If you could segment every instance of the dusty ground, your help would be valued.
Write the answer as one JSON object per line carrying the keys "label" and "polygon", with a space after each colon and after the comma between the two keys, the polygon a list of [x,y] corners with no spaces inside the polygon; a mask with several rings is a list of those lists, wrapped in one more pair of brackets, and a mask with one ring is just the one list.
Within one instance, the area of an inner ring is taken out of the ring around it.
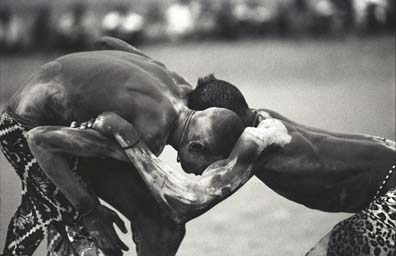
{"label": "dusty ground", "polygon": [[[322,42],[290,42],[264,41],[229,43],[199,43],[176,46],[155,46],[144,49],[146,53],[165,63],[171,68],[183,74],[194,84],[197,77],[213,72],[219,77],[232,82],[242,90],[251,106],[271,108],[302,123],[326,129],[348,132],[375,134],[395,140],[395,38],[387,38]],[[248,256],[261,255],[302,255],[322,236],[329,231],[334,224],[349,215],[319,212],[291,202],[277,195],[254,178],[249,183],[233,196],[209,212],[188,224],[186,237],[177,255],[193,256],[198,255],[218,256],[223,255],[244,255]],[[10,57],[0,56],[0,102],[4,103],[14,90],[41,64],[49,60],[51,56],[32,56]],[[0,154],[0,190],[1,194],[0,229],[0,249],[2,248],[9,219],[16,208],[19,200],[20,184],[11,168]],[[175,166],[175,153],[168,149],[162,157]],[[46,255],[43,245],[35,255]],[[133,248],[129,234],[123,238]],[[126,255],[135,255],[133,251]]]}

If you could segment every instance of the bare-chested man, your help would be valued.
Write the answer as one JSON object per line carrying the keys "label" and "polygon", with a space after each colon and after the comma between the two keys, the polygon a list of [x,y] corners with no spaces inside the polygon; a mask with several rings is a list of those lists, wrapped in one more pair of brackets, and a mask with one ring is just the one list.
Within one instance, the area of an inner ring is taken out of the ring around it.
{"label": "bare-chested man", "polygon": [[[175,213],[173,218],[190,217],[207,210],[208,196],[217,195],[217,201],[222,200],[234,191],[235,180],[242,179],[238,186],[245,182],[254,174],[273,189],[288,198],[309,207],[327,211],[358,212],[354,216],[340,223],[310,251],[308,255],[392,255],[396,252],[395,241],[396,231],[395,227],[396,201],[395,177],[394,173],[395,151],[394,142],[373,137],[358,135],[339,134],[299,125],[270,110],[253,111],[246,108],[245,110],[252,113],[242,117],[250,126],[258,126],[257,132],[263,134],[257,137],[254,143],[266,148],[246,170],[238,169],[238,163],[232,168],[216,163],[204,170],[183,168],[187,171],[191,171],[202,176],[191,175],[176,172],[154,156],[142,140],[124,152],[135,165],[150,189],[160,203],[171,212]],[[122,145],[134,135],[132,126],[115,114],[107,114],[82,126],[91,127],[112,138]],[[231,109],[240,103],[232,92],[229,103],[227,92],[218,88],[213,91],[210,84],[224,82],[211,77],[201,83],[191,97],[193,104],[197,92],[200,101],[209,97],[199,90],[204,87],[210,91],[209,102],[219,105],[218,99],[225,100]],[[238,144],[225,162],[239,161],[235,149],[240,148]],[[89,143],[75,143],[75,146],[89,151]],[[108,146],[117,151],[117,147],[108,142]],[[213,183],[213,172],[217,177],[217,182]],[[237,143],[251,143],[246,140]],[[222,94],[216,95],[216,90]]]}
{"label": "bare-chested man", "polygon": [[[9,225],[4,255],[31,255],[46,234],[49,225],[54,225],[59,233],[65,235],[62,223],[73,224],[78,216],[79,222],[107,255],[121,255],[121,249],[127,249],[118,238],[113,227],[113,221],[124,231],[122,223],[115,213],[100,204],[96,196],[84,187],[78,174],[87,175],[98,195],[113,205],[131,220],[139,255],[157,255],[159,250],[164,255],[174,255],[184,235],[184,222],[198,214],[198,210],[185,218],[178,213],[163,214],[132,167],[109,159],[99,159],[109,157],[119,159],[124,157],[103,142],[106,138],[96,136],[97,132],[64,127],[74,121],[81,122],[96,116],[105,111],[115,112],[134,125],[138,133],[126,140],[124,147],[133,147],[140,136],[154,154],[159,155],[167,143],[179,151],[182,166],[199,172],[215,161],[227,157],[244,128],[237,114],[225,109],[213,108],[203,111],[192,111],[186,107],[187,96],[191,89],[184,79],[169,70],[162,64],[152,60],[137,50],[127,46],[127,51],[97,51],[72,54],[61,57],[41,67],[10,100],[0,122],[0,135],[2,150],[22,180],[22,202]],[[253,146],[245,147],[243,142],[237,154],[241,154],[244,169],[255,158],[258,146],[251,142]],[[95,146],[91,151],[79,151],[75,144],[93,141]],[[201,211],[214,205],[217,201],[212,198],[207,200]],[[113,186],[103,185],[111,179]],[[249,132],[243,138],[250,139]],[[234,185],[239,186],[239,178]],[[72,156],[83,157],[78,160]],[[219,165],[228,165],[223,162]]]}
{"label": "bare-chested man", "polygon": [[[313,188],[317,188],[316,182],[327,178],[320,175],[311,175],[312,168],[305,169],[304,163],[313,163],[313,159],[317,160],[313,147],[323,148],[324,143],[319,140],[315,141],[316,137],[296,129],[281,118],[277,116],[283,123],[273,119],[264,120],[257,130],[247,129],[227,159],[209,167],[202,176],[184,175],[173,171],[159,162],[142,140],[129,146],[128,140],[135,141],[137,134],[132,132],[134,127],[124,130],[119,127],[128,127],[129,123],[112,114],[106,114],[97,119],[95,123],[90,123],[89,125],[109,136],[116,134],[115,138],[121,145],[131,147],[123,150],[94,132],[89,133],[75,132],[64,128],[57,133],[53,133],[49,128],[47,140],[40,129],[32,133],[37,140],[32,140],[32,146],[35,150],[37,155],[46,154],[47,149],[51,152],[63,152],[79,154],[106,155],[122,160],[126,160],[126,155],[137,166],[140,173],[158,201],[169,211],[176,222],[183,222],[202,213],[233,192],[253,175],[253,170],[257,173],[262,166],[262,159],[266,159],[265,163],[272,166],[273,173],[270,180],[277,180],[277,173],[285,173],[283,180],[290,180],[290,175],[296,174],[295,170],[302,169],[300,184],[308,183]],[[245,124],[257,124],[257,119],[262,120],[251,110],[232,109],[238,102],[231,101],[229,108],[237,112]],[[180,153],[181,157],[185,160],[192,156],[196,156],[206,151],[206,147],[201,143],[192,143],[188,154]],[[206,166],[193,164],[185,164],[189,161],[182,161],[183,169],[196,173],[202,173]],[[264,152],[268,153],[269,158],[263,153],[260,160],[252,167],[251,163],[266,146],[271,146]],[[298,193],[301,187],[290,187],[295,189],[300,200],[304,200],[304,193]],[[226,97],[213,94],[214,99],[228,99]],[[42,140],[44,145],[49,148],[36,147]],[[322,173],[325,168],[319,169],[320,165],[315,167]],[[323,154],[330,151],[323,150],[317,153]],[[284,184],[278,179],[279,188]],[[341,176],[346,175],[346,172],[341,170]],[[261,112],[261,114],[268,117],[267,112]],[[327,133],[316,129],[310,129],[319,132]],[[176,223],[168,222],[170,227]],[[172,244],[172,239],[166,240]],[[339,175],[333,173],[334,178]],[[319,198],[315,203],[323,200]],[[125,45],[127,51],[130,47]],[[250,153],[244,155],[240,152]]]}
{"label": "bare-chested man", "polygon": [[[227,170],[222,166],[216,168],[216,173],[227,173],[228,180],[232,182],[232,175],[242,175],[245,182],[253,173],[274,190],[289,199],[315,209],[332,212],[349,212],[357,214],[341,222],[310,251],[308,255],[393,255],[396,251],[395,247],[396,233],[396,198],[395,145],[393,141],[373,136],[352,134],[340,134],[298,124],[271,110],[251,110],[239,90],[227,82],[209,76],[200,80],[197,87],[190,95],[189,106],[194,109],[201,110],[210,107],[221,107],[230,109],[239,115],[245,126],[278,127],[280,121],[284,125],[291,140],[281,145],[277,143],[268,143],[277,133],[268,133],[269,137],[261,136],[265,149],[246,172],[234,172]],[[172,211],[189,210],[194,209],[195,204],[200,205],[204,198],[201,187],[205,187],[205,177],[212,172],[185,168],[184,170],[203,175],[200,179],[196,176],[184,175],[173,171],[154,156],[141,141],[135,147],[125,151],[148,184],[150,189],[163,205]],[[103,117],[89,125],[107,135],[114,137],[122,145],[127,133],[120,137],[111,127],[129,127],[129,132],[134,128],[115,116],[106,119],[110,124],[105,129],[101,124]],[[184,191],[177,203],[173,199],[178,192],[171,189],[176,186],[191,187],[190,191]],[[160,184],[149,182],[153,180],[161,180]],[[221,186],[226,187],[224,182]]]}
{"label": "bare-chested man", "polygon": [[[334,212],[340,211],[357,213],[352,217],[340,223],[311,251],[309,255],[343,255],[351,252],[355,255],[391,255],[395,253],[395,242],[396,230],[395,225],[396,206],[395,145],[393,141],[372,136],[336,133],[305,126],[292,121],[271,110],[258,110],[250,109],[239,90],[227,82],[209,76],[199,82],[198,87],[190,94],[189,106],[194,109],[201,110],[211,107],[219,107],[231,109],[239,116],[246,126],[256,127],[259,122],[263,135],[257,137],[255,142],[266,148],[246,172],[231,168],[213,165],[206,172],[201,168],[194,169],[189,166],[183,166],[183,170],[204,175],[200,177],[180,174],[171,170],[158,160],[141,141],[124,152],[135,165],[159,202],[171,212],[175,212],[174,217],[197,215],[196,209],[205,205],[207,198],[205,191],[208,187],[207,176],[212,178],[211,174],[217,173],[219,177],[228,177],[219,182],[220,187],[234,191],[233,180],[243,177],[243,182],[239,182],[238,187],[254,174],[274,190],[287,198],[315,209]],[[107,135],[115,138],[122,146],[129,136],[127,132],[122,135],[112,127],[128,127],[128,124],[109,114],[109,117],[102,117],[89,125]],[[221,200],[231,193],[219,193],[217,200]],[[196,145],[194,151],[199,152],[205,148]],[[176,190],[172,188],[180,186],[190,190]],[[270,142],[280,135],[284,140]],[[106,129],[102,124],[106,119],[109,123]],[[227,161],[235,159],[232,152]],[[283,125],[287,133],[279,132]],[[129,126],[129,132],[134,128]],[[278,132],[268,132],[274,129]],[[289,135],[291,140],[287,141]]]}
{"label": "bare-chested man", "polygon": [[271,110],[260,110],[250,109],[243,96],[237,88],[225,81],[217,79],[211,75],[199,80],[198,85],[189,97],[189,108],[200,110],[210,107],[221,107],[230,109],[237,113],[246,126],[256,126],[259,121],[271,118],[279,120],[284,124],[292,138],[291,143],[282,148],[278,147],[270,147],[261,154],[254,164],[254,172],[256,176],[276,192],[291,200],[311,208],[329,212],[348,212],[356,214],[336,225],[332,231],[322,239],[309,255],[394,255],[396,251],[396,173],[395,166],[396,158],[394,141],[374,136],[336,133],[299,124]]}
{"label": "bare-chested man", "polygon": [[[228,108],[234,110],[248,126],[259,126],[255,131],[261,135],[252,140],[240,139],[227,159],[213,164],[206,169],[183,167],[185,171],[203,175],[198,176],[181,173],[174,171],[158,159],[140,139],[133,147],[121,149],[110,141],[104,142],[116,152],[121,161],[128,157],[135,165],[153,194],[161,205],[171,213],[173,218],[178,221],[188,220],[209,209],[213,200],[219,202],[231,194],[254,174],[281,195],[312,208],[329,211],[359,212],[352,217],[339,223],[308,255],[346,255],[352,253],[356,255],[392,255],[395,251],[395,222],[396,204],[394,167],[395,155],[394,142],[373,137],[360,135],[339,134],[300,125],[285,118],[274,111],[262,110],[257,111],[249,109],[244,99],[229,90],[231,85],[225,83],[225,88],[221,89],[223,81],[210,77],[201,80],[197,88],[190,96],[190,106],[198,108],[214,105]],[[126,141],[135,137],[133,126],[115,114],[100,115],[96,120],[83,124],[83,127],[91,127],[114,139],[122,146],[127,145]],[[261,146],[264,150],[252,150],[255,161],[249,165],[239,152],[249,147],[248,143]],[[95,147],[92,142],[84,140],[85,135],[80,132],[78,142],[74,143],[74,147],[86,152]],[[193,151],[198,152],[205,149],[196,145]],[[65,145],[63,141],[58,141],[58,145]]]}

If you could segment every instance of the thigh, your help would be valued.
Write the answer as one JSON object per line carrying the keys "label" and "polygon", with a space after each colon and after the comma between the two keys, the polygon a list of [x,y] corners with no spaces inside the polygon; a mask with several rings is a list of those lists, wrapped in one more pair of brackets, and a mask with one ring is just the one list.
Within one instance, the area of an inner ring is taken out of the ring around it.
{"label": "thigh", "polygon": [[175,255],[178,248],[185,234],[185,226],[175,223],[158,204],[144,183],[138,172],[132,164],[106,158],[107,159],[82,159],[80,168],[97,195],[117,209],[130,220],[134,239],[139,256],[154,255],[169,255]]}
{"label": "thigh", "polygon": [[395,218],[396,214],[396,188],[393,188],[384,195],[377,198],[371,203],[369,207],[338,223],[327,236],[322,239],[308,255],[319,255],[336,256],[349,255],[353,256],[374,255],[395,255],[396,251],[396,222]]}

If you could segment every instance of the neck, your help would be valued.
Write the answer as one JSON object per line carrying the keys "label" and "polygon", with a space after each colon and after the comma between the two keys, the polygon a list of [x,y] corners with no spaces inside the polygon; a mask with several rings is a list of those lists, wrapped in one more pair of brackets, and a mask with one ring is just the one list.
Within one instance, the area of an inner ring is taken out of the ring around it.
{"label": "neck", "polygon": [[180,111],[179,116],[169,140],[169,144],[176,150],[179,150],[181,142],[182,142],[186,134],[189,125],[193,116],[196,111],[190,109],[186,107]]}

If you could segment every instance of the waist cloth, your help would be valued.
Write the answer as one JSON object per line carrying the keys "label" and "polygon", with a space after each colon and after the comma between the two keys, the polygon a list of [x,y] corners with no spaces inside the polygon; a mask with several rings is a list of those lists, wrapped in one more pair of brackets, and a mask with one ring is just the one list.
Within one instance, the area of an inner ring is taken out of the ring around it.
{"label": "waist cloth", "polygon": [[393,187],[383,195],[375,198],[367,208],[340,222],[332,229],[328,245],[327,256],[341,256],[345,255],[356,256],[366,256],[379,255],[396,256],[396,187]]}
{"label": "waist cloth", "polygon": [[[4,250],[2,255],[32,255],[41,242],[48,233],[50,227],[58,225],[61,223],[73,223],[78,219],[78,214],[72,205],[55,185],[50,180],[38,164],[35,158],[30,151],[26,138],[26,133],[30,124],[25,125],[11,112],[7,110],[0,115],[0,145],[2,152],[15,170],[21,181],[22,185],[22,195],[21,202],[10,222],[8,228]],[[72,169],[77,176],[78,158],[72,158],[70,162]],[[57,245],[52,241],[52,247]],[[51,252],[51,247],[47,249]]]}

